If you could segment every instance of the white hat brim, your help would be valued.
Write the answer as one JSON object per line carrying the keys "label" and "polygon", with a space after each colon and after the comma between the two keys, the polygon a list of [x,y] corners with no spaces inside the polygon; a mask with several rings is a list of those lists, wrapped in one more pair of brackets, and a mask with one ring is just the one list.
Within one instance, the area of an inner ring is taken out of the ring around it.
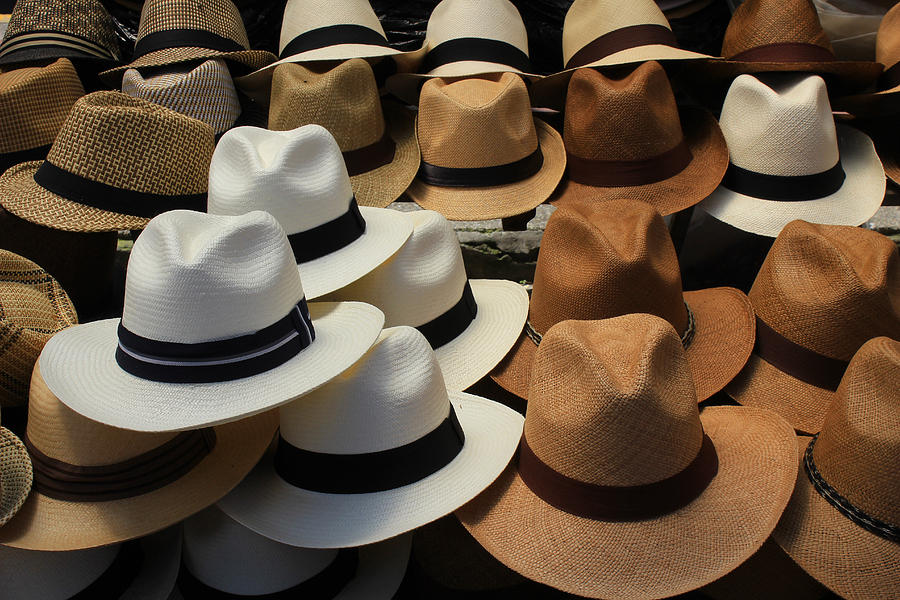
{"label": "white hat brim", "polygon": [[463,448],[449,464],[426,478],[402,487],[379,492],[356,494],[332,494],[309,491],[290,485],[274,471],[272,452],[268,453],[242,483],[218,503],[220,509],[241,524],[262,535],[286,544],[312,548],[334,548],[358,546],[377,542],[412,530],[452,512],[476,496],[495,480],[507,465],[516,451],[524,424],[524,418],[518,413],[496,402],[461,392],[448,392],[465,436]]}
{"label": "white hat brim", "polygon": [[317,336],[312,344],[284,364],[257,375],[224,382],[180,384],[153,381],[139,378],[121,369],[115,359],[119,319],[110,319],[79,325],[62,331],[47,343],[39,359],[41,372],[48,387],[67,406],[90,419],[124,429],[149,432],[178,431],[226,423],[250,416],[289,402],[323,385],[354,364],[372,346],[383,328],[384,316],[380,310],[368,304],[356,302],[308,304]]}

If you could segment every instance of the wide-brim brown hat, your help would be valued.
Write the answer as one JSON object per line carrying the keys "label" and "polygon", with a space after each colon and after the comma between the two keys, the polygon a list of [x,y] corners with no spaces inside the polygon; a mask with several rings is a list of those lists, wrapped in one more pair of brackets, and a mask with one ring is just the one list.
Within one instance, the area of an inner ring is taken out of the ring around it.
{"label": "wide-brim brown hat", "polygon": [[33,476],[31,460],[23,443],[13,432],[4,427],[0,427],[0,527],[4,526],[21,508],[25,502],[32,488]]}

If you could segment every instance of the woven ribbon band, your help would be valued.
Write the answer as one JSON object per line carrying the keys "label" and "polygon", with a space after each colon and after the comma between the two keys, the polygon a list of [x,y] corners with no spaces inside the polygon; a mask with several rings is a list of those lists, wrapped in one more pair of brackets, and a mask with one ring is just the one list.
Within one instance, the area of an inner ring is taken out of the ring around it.
{"label": "woven ribbon band", "polygon": [[777,332],[757,316],[756,321],[756,337],[755,354],[779,370],[795,378],[813,386],[834,391],[836,390],[848,365],[847,361],[827,357],[793,342]]}
{"label": "woven ribbon band", "polygon": [[664,180],[676,175],[685,169],[692,160],[692,154],[684,138],[672,148],[659,155],[645,159],[635,160],[599,160],[583,158],[567,152],[567,166],[570,179],[581,184],[599,187],[620,187],[644,185]]}
{"label": "woven ribbon band", "polygon": [[649,45],[663,45],[677,48],[678,46],[674,33],[668,28],[662,25],[654,24],[644,24],[624,27],[607,33],[597,38],[577,51],[565,64],[565,69],[580,67],[602,59],[618,52],[632,48]]}
{"label": "woven ribbon band", "polygon": [[135,580],[142,569],[145,557],[139,540],[130,540],[121,545],[112,563],[103,573],[88,586],[67,600],[95,600],[100,598],[117,599],[122,597]]}
{"label": "woven ribbon band", "polygon": [[782,176],[765,174],[747,170],[730,163],[722,182],[725,188],[750,197],[780,201],[802,201],[818,199],[828,196],[840,190],[846,177],[840,159],[833,167],[820,173],[798,176]]}
{"label": "woven ribbon band", "polygon": [[455,339],[464,331],[465,331],[477,315],[477,305],[468,279],[465,284],[461,298],[455,305],[442,314],[428,322],[415,328],[429,341],[433,349],[437,349]]}
{"label": "woven ribbon band", "polygon": [[465,61],[472,61],[501,64],[523,72],[530,72],[532,68],[530,60],[526,53],[509,43],[493,39],[468,37],[449,40],[442,43],[429,50],[419,70],[422,73],[429,73],[439,67],[447,64]]}
{"label": "woven ribbon band", "polygon": [[280,53],[279,58],[285,58],[308,51],[345,44],[351,44],[372,45],[390,48],[388,41],[382,34],[365,26],[354,24],[338,24],[315,29],[302,33],[291,40]]}
{"label": "woven ribbon band", "polygon": [[34,47],[65,47],[76,50],[88,56],[111,60],[118,59],[111,51],[91,40],[74,34],[57,31],[45,30],[34,30],[5,39],[0,46],[0,58],[16,51]]}
{"label": "woven ribbon band", "polygon": [[148,34],[136,42],[132,59],[134,61],[147,54],[155,51],[172,48],[198,47],[223,52],[235,52],[248,50],[236,41],[206,30],[192,29],[171,29]]}
{"label": "woven ribbon band", "polygon": [[732,56],[729,60],[734,61],[759,62],[831,62],[835,60],[834,55],[826,48],[813,44],[790,42],[763,45],[749,49]]}
{"label": "woven ribbon band", "polygon": [[288,239],[298,264],[306,263],[344,248],[362,236],[366,229],[366,223],[354,197],[350,202],[346,213],[330,221],[308,230],[288,235]]}
{"label": "woven ribbon band", "polygon": [[512,184],[530,177],[538,173],[543,165],[543,156],[539,143],[534,152],[516,161],[510,163],[487,167],[460,168],[442,167],[422,161],[416,177],[422,182],[431,185],[443,187],[483,187]]}
{"label": "woven ribbon band", "polygon": [[386,127],[384,133],[380,139],[369,145],[353,150],[343,151],[342,153],[348,173],[351,177],[374,170],[380,167],[391,163],[394,158],[396,146]]}

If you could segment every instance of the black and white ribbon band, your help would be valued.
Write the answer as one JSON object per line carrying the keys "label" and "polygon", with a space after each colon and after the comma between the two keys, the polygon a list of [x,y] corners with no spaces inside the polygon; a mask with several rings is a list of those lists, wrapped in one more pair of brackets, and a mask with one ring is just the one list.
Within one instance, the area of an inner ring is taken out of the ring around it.
{"label": "black and white ribbon band", "polygon": [[839,160],[832,168],[819,173],[797,176],[782,176],[765,174],[747,170],[730,163],[722,182],[723,187],[748,197],[779,201],[802,201],[820,199],[835,193],[841,188],[845,179],[845,173]]}
{"label": "black and white ribbon band", "polygon": [[461,298],[455,305],[434,319],[416,328],[429,342],[433,349],[437,349],[458,337],[474,320],[477,315],[477,305],[468,279],[465,284]]}
{"label": "black and white ribbon band", "polygon": [[337,251],[347,246],[362,236],[366,229],[366,222],[360,211],[356,199],[352,197],[347,212],[330,221],[308,230],[291,234],[287,236],[298,264],[309,262]]}

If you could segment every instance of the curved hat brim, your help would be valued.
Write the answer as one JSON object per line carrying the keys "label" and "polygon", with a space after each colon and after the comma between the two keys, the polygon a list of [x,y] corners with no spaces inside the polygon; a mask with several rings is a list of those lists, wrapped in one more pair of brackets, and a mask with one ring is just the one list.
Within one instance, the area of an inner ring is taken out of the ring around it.
{"label": "curved hat brim", "polygon": [[459,78],[474,77],[509,72],[520,75],[527,83],[539,81],[544,76],[537,74],[524,72],[504,64],[481,61],[459,61],[439,66],[428,73],[398,73],[388,78],[385,84],[385,89],[391,94],[410,105],[418,105],[419,95],[422,86],[428,79],[439,78]]}
{"label": "curved hat brim", "polygon": [[122,76],[127,69],[173,65],[195,60],[220,58],[251,71],[257,70],[275,61],[276,57],[270,52],[262,50],[242,50],[229,52],[199,47],[177,47],[157,50],[148,53],[127,64],[99,73],[100,79],[116,87],[120,85]]}
{"label": "curved hat brim", "polygon": [[855,90],[865,89],[875,83],[884,68],[879,63],[864,61],[788,62],[752,62],[723,59],[724,60],[710,60],[692,65],[696,71],[695,75],[707,81],[722,81],[727,82],[742,74],[751,74],[785,72],[797,72],[820,75],[833,79],[842,89]]}
{"label": "curved hat brim", "polygon": [[837,99],[832,103],[835,110],[845,111],[860,117],[874,117],[895,115],[900,112],[900,84],[889,89],[868,93],[845,96]]}
{"label": "curved hat brim", "polygon": [[334,600],[368,600],[372,598],[392,598],[400,587],[406,572],[411,550],[412,534],[395,537],[379,543],[359,547],[359,562],[356,575],[334,598]]}
{"label": "curved hat brim", "polygon": [[7,428],[0,426],[0,527],[8,522],[21,508],[25,502],[32,487],[33,476],[31,460],[25,447],[21,440]]}
{"label": "curved hat brim", "polygon": [[118,67],[120,63],[110,57],[102,57],[80,51],[74,48],[70,48],[60,45],[41,45],[14,50],[0,58],[0,67],[9,65],[24,66],[29,63],[66,58],[78,62],[90,63],[94,68],[107,69]]}

